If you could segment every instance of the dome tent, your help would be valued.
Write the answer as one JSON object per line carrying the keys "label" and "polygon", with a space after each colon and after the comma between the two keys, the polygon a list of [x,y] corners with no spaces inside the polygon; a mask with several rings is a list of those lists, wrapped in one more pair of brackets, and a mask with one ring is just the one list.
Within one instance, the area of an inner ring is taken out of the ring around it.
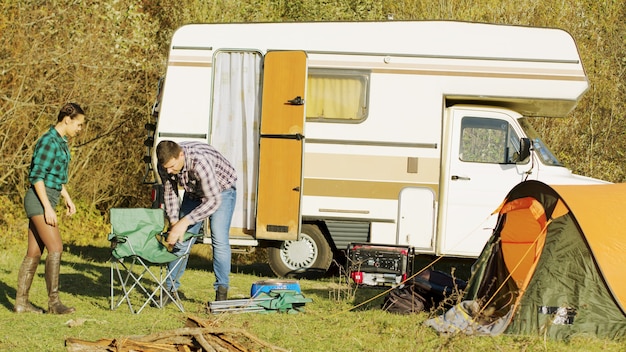
{"label": "dome tent", "polygon": [[626,204],[626,184],[549,186],[537,181],[527,181],[519,184],[511,190],[498,210],[498,221],[493,233],[475,264],[463,301],[441,316],[427,320],[425,324],[445,333],[458,332],[495,335],[502,333],[528,335],[536,334],[555,339],[566,339],[575,335],[585,335],[603,338],[622,338],[626,336],[626,282],[622,273],[626,267],[626,217],[620,212]]}

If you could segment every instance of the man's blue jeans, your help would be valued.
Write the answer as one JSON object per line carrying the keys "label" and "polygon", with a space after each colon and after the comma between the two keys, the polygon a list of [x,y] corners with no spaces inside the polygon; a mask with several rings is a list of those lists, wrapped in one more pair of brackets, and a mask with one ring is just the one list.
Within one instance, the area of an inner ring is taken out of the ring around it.
{"label": "man's blue jeans", "polygon": [[[213,263],[216,280],[214,284],[215,290],[219,286],[229,287],[229,276],[231,269],[231,250],[229,242],[229,235],[232,218],[236,202],[236,190],[234,187],[225,190],[221,193],[222,203],[215,213],[208,217],[211,234],[213,253]],[[180,219],[201,204],[201,200],[193,199],[184,194],[180,210]],[[171,262],[169,265],[170,270],[174,270],[173,284],[177,290],[180,286],[180,280],[186,268],[187,262],[187,258],[185,258],[179,267],[173,268],[175,262]],[[171,252],[178,255],[186,254],[186,248],[191,248],[189,241],[192,246],[195,241],[195,237],[188,241],[176,244]],[[202,221],[189,226],[187,232],[198,234],[202,226]],[[168,279],[167,287],[172,290],[171,283]]]}

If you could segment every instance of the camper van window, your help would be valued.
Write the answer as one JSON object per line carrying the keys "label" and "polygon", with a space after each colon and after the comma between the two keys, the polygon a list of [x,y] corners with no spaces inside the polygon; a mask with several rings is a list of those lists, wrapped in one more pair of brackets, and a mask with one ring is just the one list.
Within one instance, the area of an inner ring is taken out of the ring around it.
{"label": "camper van window", "polygon": [[506,149],[507,157],[505,163],[516,163],[521,161],[519,155],[520,157],[520,137],[515,133],[514,129],[509,126],[508,131],[508,136]]}
{"label": "camper van window", "polygon": [[468,162],[495,163],[513,163],[517,161],[515,155],[519,153],[519,137],[506,120],[472,117],[464,117],[461,124],[461,132],[460,151],[459,156],[460,160]]}
{"label": "camper van window", "polygon": [[558,166],[563,166],[563,164],[558,160],[547,146],[542,140],[539,135],[534,129],[527,118],[520,118],[518,120],[527,137],[531,140],[532,144],[532,148],[536,151],[536,155],[538,155],[541,162],[547,165]]}
{"label": "camper van window", "polygon": [[307,121],[314,122],[331,122],[354,123],[362,122],[367,116],[368,106],[369,72],[365,71],[317,69],[311,68],[308,73],[306,108],[306,115]]}

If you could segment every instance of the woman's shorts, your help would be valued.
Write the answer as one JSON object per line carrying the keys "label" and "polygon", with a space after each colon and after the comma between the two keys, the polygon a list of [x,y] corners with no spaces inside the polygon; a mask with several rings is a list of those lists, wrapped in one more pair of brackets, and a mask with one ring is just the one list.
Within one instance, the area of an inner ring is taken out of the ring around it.
{"label": "woman's shorts", "polygon": [[[24,200],[24,205],[26,213],[28,218],[38,215],[44,215],[44,210],[42,204],[33,187],[30,187],[27,191]],[[48,198],[53,208],[55,208],[58,203],[60,192],[61,191],[46,187],[45,187]]]}

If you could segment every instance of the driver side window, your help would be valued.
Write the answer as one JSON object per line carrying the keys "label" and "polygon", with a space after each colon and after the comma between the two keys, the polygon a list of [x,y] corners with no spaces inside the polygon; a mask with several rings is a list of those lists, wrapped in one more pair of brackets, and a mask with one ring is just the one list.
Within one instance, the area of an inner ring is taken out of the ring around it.
{"label": "driver side window", "polygon": [[466,162],[493,163],[499,164],[506,163],[515,163],[517,158],[519,145],[519,137],[511,127],[506,120],[473,117],[464,117],[461,124],[461,135],[459,159]]}

